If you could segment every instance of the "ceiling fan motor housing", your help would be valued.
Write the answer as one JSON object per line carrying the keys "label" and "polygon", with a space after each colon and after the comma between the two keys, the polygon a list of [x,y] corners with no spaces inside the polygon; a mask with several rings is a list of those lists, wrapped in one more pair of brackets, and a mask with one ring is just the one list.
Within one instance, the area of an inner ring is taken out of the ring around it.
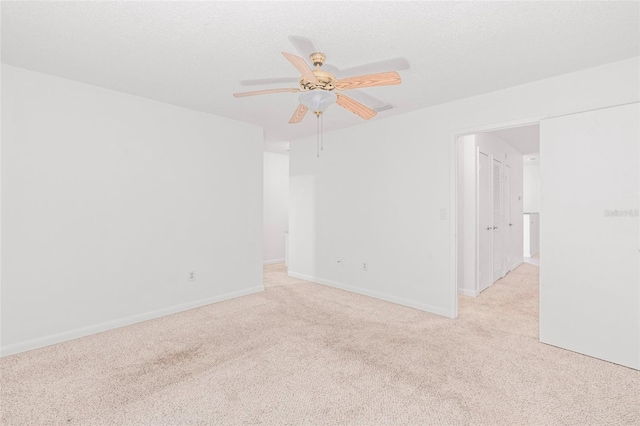
{"label": "ceiling fan motor housing", "polygon": [[301,76],[300,82],[301,90],[306,91],[319,89],[324,90],[331,91],[335,89],[334,83],[336,80],[335,76],[329,72],[321,71],[320,68],[324,63],[326,59],[326,55],[320,52],[316,52],[309,55],[310,60],[316,68],[316,69],[312,71],[316,77],[317,82],[312,82]]}
{"label": "ceiling fan motor housing", "polygon": [[316,77],[317,82],[310,82],[305,78],[301,76],[300,82],[301,90],[314,90],[318,89],[331,91],[335,89],[334,83],[336,79],[334,75],[328,72],[318,70],[312,71]]}

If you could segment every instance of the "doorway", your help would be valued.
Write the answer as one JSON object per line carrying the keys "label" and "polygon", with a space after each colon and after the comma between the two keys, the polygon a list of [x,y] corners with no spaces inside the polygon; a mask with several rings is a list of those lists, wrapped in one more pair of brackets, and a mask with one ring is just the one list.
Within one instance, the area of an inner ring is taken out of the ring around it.
{"label": "doorway", "polygon": [[477,297],[524,262],[525,218],[525,199],[530,196],[524,192],[524,177],[525,159],[534,156],[539,162],[539,123],[528,124],[495,130],[489,130],[457,137],[457,198],[458,204],[456,221],[458,250],[457,255],[458,294]]}
{"label": "doorway", "polygon": [[[529,297],[540,301],[518,311],[535,316],[538,327],[529,327],[532,337],[538,335],[540,342],[640,370],[640,298],[640,271],[638,267],[639,203],[640,125],[640,103],[632,103],[550,117],[540,117],[532,127],[538,134],[537,140],[540,165],[539,188],[539,211],[527,211],[530,215],[527,247],[524,243],[525,230],[524,205],[522,210],[521,233],[513,230],[509,234],[522,236],[519,258],[523,260],[527,250],[531,260],[537,259],[541,249],[545,260],[522,265],[511,272],[512,276],[523,270],[535,271],[535,286],[530,286]],[[470,175],[479,182],[479,162],[471,161],[472,173],[466,173],[469,159],[474,160],[475,137],[492,132],[509,132],[526,125],[522,121],[513,126],[492,131],[488,126],[454,137],[457,164],[455,181],[456,219],[451,225],[456,257],[453,292],[469,296],[480,296],[479,276],[480,222],[472,219],[479,216],[479,187],[473,198],[468,198]],[[509,291],[508,286],[490,286],[481,297],[454,297],[454,314],[474,300],[494,301],[496,287]],[[518,173],[510,163],[511,192],[525,187],[517,183]],[[516,307],[523,299],[517,296],[501,304],[486,304],[492,306]],[[540,128],[545,138],[540,142]],[[515,217],[512,205],[511,218]]]}

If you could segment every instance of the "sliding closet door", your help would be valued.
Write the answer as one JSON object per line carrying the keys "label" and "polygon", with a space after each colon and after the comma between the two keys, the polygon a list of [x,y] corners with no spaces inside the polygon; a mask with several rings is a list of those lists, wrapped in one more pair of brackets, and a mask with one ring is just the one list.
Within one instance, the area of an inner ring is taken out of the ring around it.
{"label": "sliding closet door", "polygon": [[540,285],[540,341],[630,367],[640,369],[640,221],[638,214],[640,187],[640,110],[638,103],[545,120],[541,124],[540,159],[540,240],[541,250]]}

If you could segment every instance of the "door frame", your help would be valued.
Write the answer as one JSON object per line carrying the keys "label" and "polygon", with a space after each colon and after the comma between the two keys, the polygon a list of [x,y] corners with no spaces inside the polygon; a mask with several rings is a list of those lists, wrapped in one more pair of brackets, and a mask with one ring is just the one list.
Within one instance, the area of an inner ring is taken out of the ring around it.
{"label": "door frame", "polygon": [[541,121],[551,116],[548,114],[544,114],[518,119],[476,126],[457,129],[450,133],[450,178],[449,201],[449,211],[451,212],[449,224],[450,257],[452,260],[450,268],[449,310],[451,318],[457,318],[458,314],[458,252],[459,248],[458,243],[457,227],[458,221],[458,204],[457,200],[458,190],[458,138],[474,134],[509,128],[518,127],[535,124],[539,125]]}

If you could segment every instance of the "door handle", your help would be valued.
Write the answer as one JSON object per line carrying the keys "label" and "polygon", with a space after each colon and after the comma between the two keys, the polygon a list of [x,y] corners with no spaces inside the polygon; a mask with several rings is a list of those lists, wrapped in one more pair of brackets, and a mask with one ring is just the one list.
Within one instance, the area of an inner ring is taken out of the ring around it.
{"label": "door handle", "polygon": [[487,227],[487,230],[491,230],[492,228],[491,227]]}
{"label": "door handle", "polygon": [[493,228],[494,230],[499,228],[494,226]]}
{"label": "door handle", "polygon": [[512,226],[514,224],[510,223],[509,222],[509,226]]}

